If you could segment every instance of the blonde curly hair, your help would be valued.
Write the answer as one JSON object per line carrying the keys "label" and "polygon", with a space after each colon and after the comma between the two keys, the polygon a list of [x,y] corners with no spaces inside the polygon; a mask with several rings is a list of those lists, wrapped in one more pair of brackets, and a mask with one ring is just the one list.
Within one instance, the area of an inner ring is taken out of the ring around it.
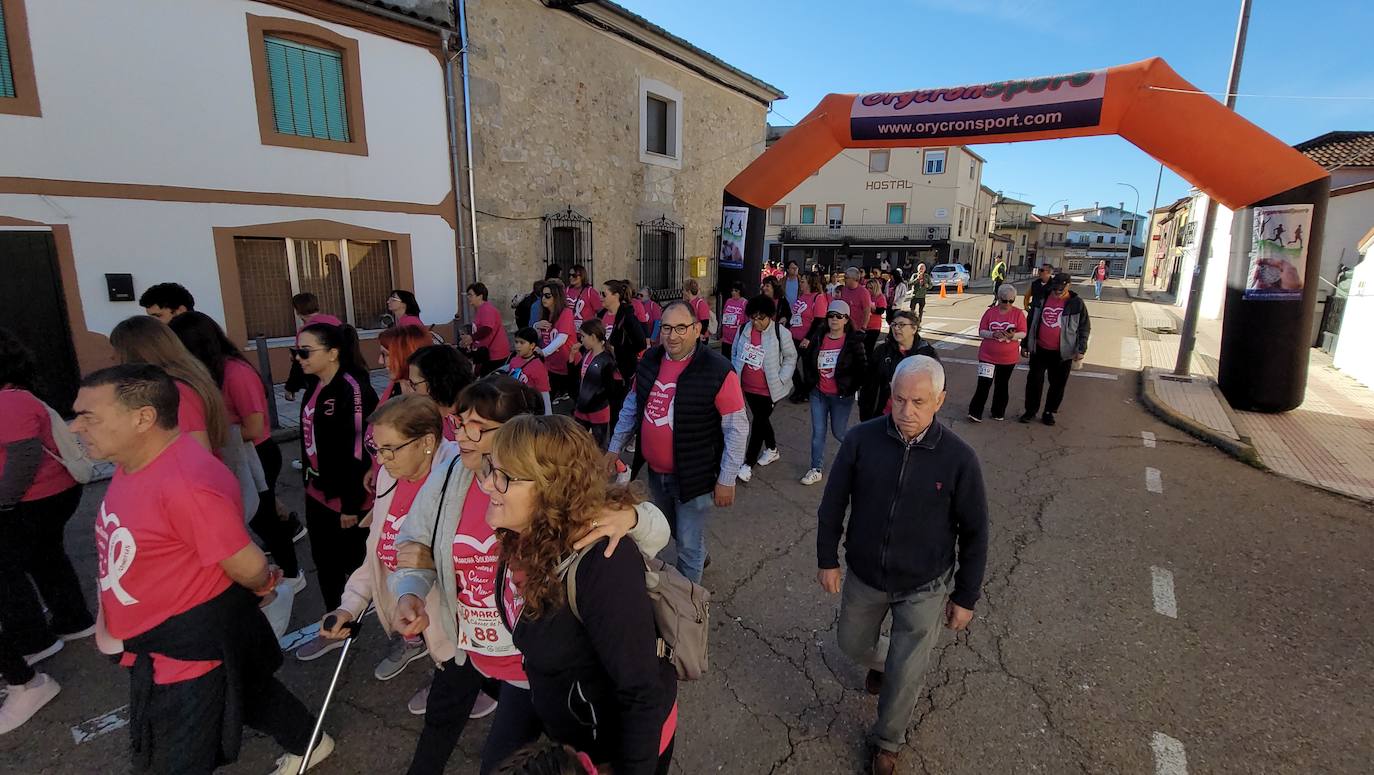
{"label": "blonde curly hair", "polygon": [[533,513],[529,527],[522,533],[499,529],[503,561],[512,569],[523,573],[524,614],[534,619],[561,606],[565,600],[564,582],[556,575],[559,563],[572,553],[573,543],[588,532],[594,519],[607,510],[630,508],[643,500],[629,488],[608,481],[602,453],[591,434],[566,415],[522,415],[511,420],[494,432],[492,454],[512,477],[531,481],[534,489]]}

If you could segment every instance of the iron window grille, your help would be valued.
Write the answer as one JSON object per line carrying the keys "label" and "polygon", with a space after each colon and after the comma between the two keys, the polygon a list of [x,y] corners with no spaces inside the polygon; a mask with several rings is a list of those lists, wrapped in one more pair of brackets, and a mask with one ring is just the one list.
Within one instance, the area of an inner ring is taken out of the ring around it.
{"label": "iron window grille", "polygon": [[545,265],[558,264],[565,284],[570,267],[580,264],[586,268],[589,283],[595,281],[594,260],[594,225],[591,219],[577,212],[569,206],[562,210],[547,214],[543,217],[546,248]]}
{"label": "iron window grille", "polygon": [[681,298],[681,288],[685,255],[684,226],[665,217],[638,223],[639,261],[639,287],[651,289],[653,298],[661,302]]}

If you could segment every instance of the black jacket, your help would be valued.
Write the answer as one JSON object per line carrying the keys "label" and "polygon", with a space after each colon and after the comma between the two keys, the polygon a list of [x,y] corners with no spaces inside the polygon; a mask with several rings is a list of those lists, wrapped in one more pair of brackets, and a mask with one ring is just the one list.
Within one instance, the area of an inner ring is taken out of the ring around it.
{"label": "black jacket", "polygon": [[860,420],[867,420],[881,415],[890,397],[891,381],[897,367],[903,359],[916,355],[925,355],[939,360],[939,355],[932,345],[917,333],[911,349],[905,352],[901,351],[894,338],[890,335],[876,346],[872,357],[868,362],[868,372],[859,396],[858,405]]}
{"label": "black jacket", "polygon": [[[835,371],[834,377],[841,397],[849,397],[859,390],[867,373],[867,355],[864,347],[865,333],[860,331],[851,331],[846,334]],[[809,343],[806,348],[799,348],[799,359],[805,384],[808,391],[818,386],[820,379],[818,361],[823,339],[828,335],[828,322],[824,317],[813,320],[805,338]]]}
{"label": "black jacket", "polygon": [[616,368],[615,361],[609,352],[603,351],[594,357],[581,377],[575,410],[589,414],[609,407],[611,391],[615,388],[613,372]]}
{"label": "black jacket", "polygon": [[[340,498],[342,513],[359,515],[366,504],[368,493],[362,480],[372,466],[372,458],[364,443],[367,419],[378,405],[378,399],[366,373],[350,374],[341,369],[323,389],[317,400],[313,422],[319,466],[319,471],[305,470],[305,478],[329,498]],[[319,382],[319,377],[308,376],[301,402],[302,417],[309,399]],[[301,443],[301,461],[307,461],[304,434]]]}
{"label": "black jacket", "polygon": [[635,315],[632,304],[623,302],[616,313],[612,328],[607,334],[607,344],[614,353],[615,361],[625,385],[629,385],[634,376],[640,354],[647,348],[647,340],[643,326]]}
{"label": "black jacket", "polygon": [[[634,542],[621,542],[609,559],[599,543],[578,563],[576,581],[579,620],[566,602],[532,620],[524,615],[510,628],[530,683],[531,702],[546,734],[555,741],[588,753],[596,764],[612,764],[617,775],[648,775],[657,770],[661,731],[677,696],[677,676],[671,664],[657,656],[655,618],[645,585],[644,561]],[[501,616],[509,623],[503,595],[497,595]],[[498,589],[505,589],[504,564],[498,572]]]}
{"label": "black jacket", "polygon": [[[674,417],[673,450],[680,503],[713,491],[717,483],[724,446],[722,419],[715,405],[717,395],[733,367],[718,351],[697,345],[690,361],[679,378],[673,406]],[[640,362],[635,376],[636,405],[635,432],[641,427],[651,388],[658,376],[665,353],[663,345],[650,348]]]}
{"label": "black jacket", "polygon": [[884,416],[852,427],[843,441],[827,479],[818,515],[817,557],[820,569],[839,568],[838,545],[843,533],[848,570],[868,586],[894,594],[907,594],[946,574],[957,563],[951,601],[972,610],[979,598],[986,562],[988,535],[987,501],[980,465],[974,449],[935,419],[920,442],[904,443],[891,417]]}

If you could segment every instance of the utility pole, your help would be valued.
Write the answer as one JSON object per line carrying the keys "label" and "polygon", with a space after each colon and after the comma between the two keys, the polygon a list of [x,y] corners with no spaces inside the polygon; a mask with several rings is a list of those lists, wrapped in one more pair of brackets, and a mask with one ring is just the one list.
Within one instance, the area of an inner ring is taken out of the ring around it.
{"label": "utility pole", "polygon": [[[1202,292],[1207,270],[1216,218],[1216,205],[1213,197],[1208,195],[1204,210],[1203,225],[1200,238],[1199,254],[1191,284],[1179,346],[1178,355],[1174,371],[1175,375],[1186,376],[1190,374],[1191,359],[1195,345]],[[1251,0],[1241,0],[1241,4],[1224,105],[1234,111],[1251,9]]]}
{"label": "utility pole", "polygon": [[1161,164],[1159,169],[1153,203],[1149,212],[1147,223],[1150,230],[1144,243],[1144,252],[1141,273],[1138,286],[1138,295],[1143,297],[1146,271],[1150,259],[1149,255],[1153,234],[1153,220],[1155,211],[1158,207],[1158,198],[1162,180],[1162,174],[1165,166]]}
{"label": "utility pole", "polygon": [[[1133,207],[1131,224],[1126,245],[1126,259],[1123,268],[1123,280],[1128,278],[1133,242],[1138,220],[1138,215],[1140,192],[1134,185],[1127,183],[1122,183],[1118,182],[1117,185],[1129,187],[1135,192],[1136,198]],[[1124,200],[1120,208],[1118,209],[1124,209]]]}

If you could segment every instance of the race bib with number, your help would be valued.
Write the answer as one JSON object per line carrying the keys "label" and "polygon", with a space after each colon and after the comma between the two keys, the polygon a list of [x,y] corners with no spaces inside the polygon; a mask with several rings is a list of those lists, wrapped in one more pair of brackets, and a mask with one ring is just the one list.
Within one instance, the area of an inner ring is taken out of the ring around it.
{"label": "race bib with number", "polygon": [[829,350],[823,350],[819,353],[818,360],[818,369],[823,372],[833,372],[837,365],[840,352],[840,350],[834,349]]}
{"label": "race bib with number", "polygon": [[745,349],[744,362],[747,366],[758,369],[763,368],[764,358],[763,346],[747,344]]}
{"label": "race bib with number", "polygon": [[722,316],[721,321],[723,326],[732,327],[738,325],[738,315],[733,312],[725,312]]}
{"label": "race bib with number", "polygon": [[994,377],[995,366],[991,363],[983,362],[979,362],[978,367],[978,378],[990,378]]}
{"label": "race bib with number", "polygon": [[458,616],[458,648],[494,657],[513,656],[516,652],[511,633],[501,622],[498,609],[473,607],[460,602]]}

